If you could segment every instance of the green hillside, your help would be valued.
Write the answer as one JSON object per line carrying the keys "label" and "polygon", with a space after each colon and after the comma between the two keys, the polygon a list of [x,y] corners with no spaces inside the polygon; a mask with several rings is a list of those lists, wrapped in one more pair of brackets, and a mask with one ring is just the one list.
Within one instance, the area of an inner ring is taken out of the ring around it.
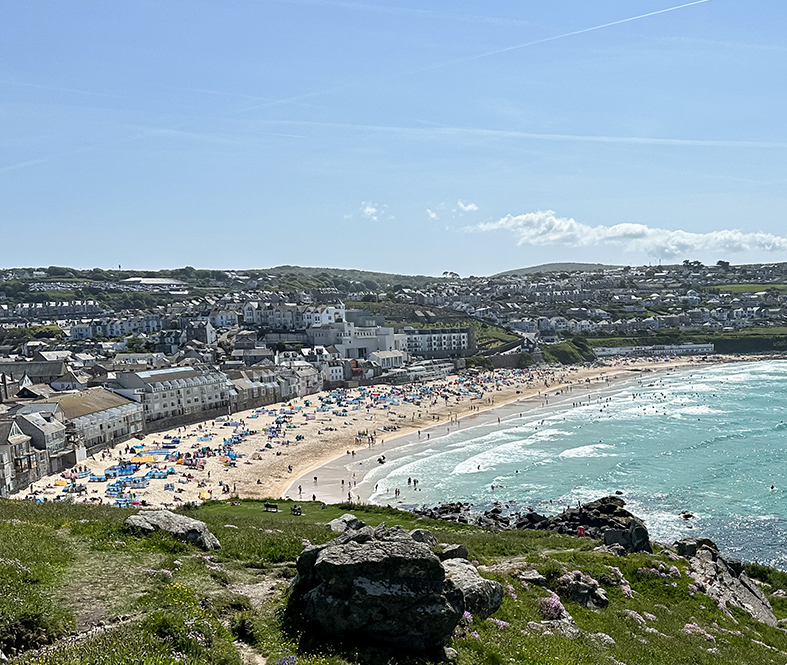
{"label": "green hillside", "polygon": [[[0,500],[0,646],[16,665],[224,664],[239,665],[244,661],[277,665],[346,665],[362,662],[351,646],[310,646],[281,622],[288,582],[295,574],[294,563],[306,539],[317,545],[333,537],[325,524],[349,508],[305,503],[303,517],[292,516],[285,501],[281,513],[267,513],[259,502],[213,503],[186,513],[206,522],[223,547],[209,555],[168,535],[140,536],[125,529],[123,522],[132,511],[97,506],[25,503]],[[466,619],[453,640],[459,665],[622,663],[629,665],[731,663],[756,665],[785,662],[787,633],[757,622],[741,609],[723,613],[710,598],[690,587],[685,560],[671,558],[661,551],[617,557],[591,551],[598,542],[544,531],[494,531],[421,519],[392,509],[352,508],[367,523],[429,528],[442,542],[466,544],[471,558],[489,566],[482,573],[501,582],[507,591],[501,608],[490,620]],[[563,570],[579,570],[599,581],[610,599],[605,609],[586,609],[563,598],[581,633],[572,639],[532,628],[542,620],[548,589],[521,583],[517,572],[527,565],[537,568],[552,588]],[[787,588],[787,575],[764,567],[749,567],[769,591]],[[378,662],[401,665],[430,661],[393,657]],[[787,601],[773,598],[777,617],[787,617]],[[631,586],[625,589],[611,567],[618,569]],[[670,576],[652,575],[658,567],[670,568]],[[74,630],[80,634],[61,641]]]}

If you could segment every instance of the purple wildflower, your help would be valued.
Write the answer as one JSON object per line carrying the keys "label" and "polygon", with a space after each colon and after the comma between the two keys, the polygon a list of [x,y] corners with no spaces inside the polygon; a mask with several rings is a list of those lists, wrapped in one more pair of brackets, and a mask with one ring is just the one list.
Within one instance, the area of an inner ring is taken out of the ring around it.
{"label": "purple wildflower", "polygon": [[489,618],[488,620],[496,624],[501,630],[510,625],[509,623],[503,620],[498,619],[494,618]]}
{"label": "purple wildflower", "polygon": [[562,604],[559,597],[553,593],[547,597],[543,597],[539,599],[539,608],[544,618],[550,620],[559,619],[565,613],[565,609]]}

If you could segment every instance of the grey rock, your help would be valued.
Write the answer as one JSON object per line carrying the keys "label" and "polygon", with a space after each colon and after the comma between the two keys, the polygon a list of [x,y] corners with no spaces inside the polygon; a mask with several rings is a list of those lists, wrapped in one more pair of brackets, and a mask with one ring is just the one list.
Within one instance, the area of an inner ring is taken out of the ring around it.
{"label": "grey rock", "polygon": [[561,635],[569,639],[575,639],[583,635],[581,631],[571,615],[566,612],[560,619],[550,620],[546,620],[539,622],[532,621],[527,624],[529,630],[547,635]]}
{"label": "grey rock", "polygon": [[436,547],[438,543],[438,541],[430,531],[421,528],[417,528],[410,531],[410,537],[417,542],[420,542],[431,548]]}
{"label": "grey rock", "polygon": [[447,578],[451,580],[463,593],[466,611],[485,619],[493,614],[500,608],[503,598],[503,588],[498,582],[483,578],[468,560],[460,558],[447,559],[442,564]]}
{"label": "grey rock", "polygon": [[755,619],[770,626],[776,626],[778,622],[768,599],[759,587],[746,574],[741,563],[736,561],[731,564],[721,555],[713,542],[706,539],[686,539],[675,543],[680,554],[689,558],[690,566],[690,576],[697,582],[702,583],[705,594],[716,602],[720,609],[727,612],[729,607],[737,607],[747,612]]}
{"label": "grey rock", "polygon": [[433,651],[445,645],[465,610],[464,594],[446,575],[440,561],[425,544],[413,540],[405,530],[364,527],[357,531],[350,531],[323,545],[306,548],[297,560],[297,575],[293,583],[288,602],[288,614],[305,629],[325,640],[348,642],[378,648],[390,648],[414,652]]}
{"label": "grey rock", "polygon": [[441,561],[446,561],[450,559],[459,558],[467,559],[469,553],[466,547],[460,544],[451,544],[444,546],[442,551],[438,555]]}
{"label": "grey rock", "polygon": [[365,526],[365,523],[353,515],[351,514],[345,514],[340,517],[333,520],[328,523],[328,527],[334,532],[339,534],[344,533],[349,530],[358,530]]}
{"label": "grey rock", "polygon": [[594,551],[597,552],[607,554],[614,556],[625,556],[628,552],[626,548],[621,545],[617,543],[614,543],[610,545],[605,545],[594,548]]}
{"label": "grey rock", "polygon": [[154,511],[142,511],[127,518],[124,525],[150,533],[160,530],[172,533],[176,538],[193,544],[205,550],[219,549],[221,546],[218,540],[208,529],[204,522],[165,510],[158,510]]}
{"label": "grey rock", "polygon": [[610,528],[603,532],[605,546],[619,545],[628,551],[635,552],[643,551],[652,552],[647,529],[641,521],[633,517],[627,529],[618,529]]}
{"label": "grey rock", "polygon": [[674,544],[678,554],[679,555],[689,559],[696,556],[699,549],[704,548],[718,552],[718,548],[714,542],[706,538],[687,538],[675,542]]}
{"label": "grey rock", "polygon": [[443,657],[445,661],[452,662],[457,662],[459,654],[456,650],[450,647],[445,647],[443,650]]}
{"label": "grey rock", "polygon": [[519,577],[522,582],[539,586],[546,587],[547,583],[547,578],[534,569],[533,568],[532,570],[525,570],[520,573]]}
{"label": "grey rock", "polygon": [[597,581],[585,574],[578,571],[566,574],[559,578],[557,584],[557,590],[561,597],[566,597],[582,606],[590,608],[601,608],[606,607],[609,603],[605,590],[601,587]]}

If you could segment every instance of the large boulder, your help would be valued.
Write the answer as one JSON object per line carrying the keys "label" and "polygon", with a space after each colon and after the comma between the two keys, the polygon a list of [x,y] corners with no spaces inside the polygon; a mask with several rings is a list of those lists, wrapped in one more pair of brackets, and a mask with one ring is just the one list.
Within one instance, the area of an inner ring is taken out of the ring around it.
{"label": "large boulder", "polygon": [[322,639],[375,647],[385,647],[414,652],[433,651],[446,644],[465,609],[464,595],[454,582],[448,578],[440,561],[425,544],[414,540],[406,530],[381,526],[374,529],[367,527],[348,531],[326,544],[306,548],[297,559],[297,576],[292,584],[287,613],[306,630]]}
{"label": "large boulder", "polygon": [[171,533],[178,539],[195,545],[205,550],[219,549],[221,546],[218,540],[210,531],[204,522],[165,510],[158,510],[154,511],[142,511],[127,518],[125,526],[149,533],[160,530]]}
{"label": "large boulder", "polygon": [[429,531],[421,528],[417,528],[410,531],[410,535],[413,540],[420,542],[431,548],[437,547],[438,542],[434,535]]}
{"label": "large boulder", "polygon": [[609,602],[605,590],[601,588],[598,582],[588,575],[577,570],[572,572],[566,573],[557,580],[557,588],[561,597],[566,597],[580,605],[589,608],[602,608],[607,606]]}
{"label": "large boulder", "polygon": [[440,552],[437,554],[441,561],[446,561],[452,559],[466,559],[469,555],[467,547],[461,544],[445,544]]}
{"label": "large boulder", "polygon": [[648,530],[640,520],[633,518],[627,529],[619,529],[609,528],[603,532],[604,542],[605,546],[611,546],[618,545],[629,551],[636,552],[641,551],[652,552],[650,543]]}
{"label": "large boulder", "polygon": [[362,528],[367,525],[355,516],[349,513],[330,521],[328,525],[331,531],[341,534],[350,531],[357,530]]}
{"label": "large boulder", "polygon": [[485,619],[497,611],[501,606],[504,592],[500,583],[483,578],[472,564],[466,558],[450,558],[442,563],[447,578],[451,580],[463,593],[466,611]]}
{"label": "large boulder", "polygon": [[745,573],[741,562],[734,560],[728,561],[721,555],[713,540],[702,539],[684,539],[675,543],[677,551],[688,558],[691,566],[689,574],[694,580],[697,590],[702,591],[717,603],[720,609],[727,612],[729,607],[737,607],[746,611],[755,619],[770,626],[776,626],[778,622],[768,599],[755,583]]}

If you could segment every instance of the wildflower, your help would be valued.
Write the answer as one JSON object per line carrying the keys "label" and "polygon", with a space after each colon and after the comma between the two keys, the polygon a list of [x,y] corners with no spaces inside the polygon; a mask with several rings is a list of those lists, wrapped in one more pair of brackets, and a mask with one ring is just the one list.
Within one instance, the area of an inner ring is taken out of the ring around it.
{"label": "wildflower", "polygon": [[671,577],[675,578],[679,578],[681,577],[681,573],[679,569],[674,565],[669,568],[668,575]]}
{"label": "wildflower", "polygon": [[465,610],[463,614],[463,618],[469,623],[473,623],[473,617],[471,613],[469,611]]}
{"label": "wildflower", "polygon": [[293,655],[288,655],[281,658],[274,663],[274,665],[297,665],[297,658]]}
{"label": "wildflower", "polygon": [[628,584],[624,584],[619,588],[621,588],[621,592],[624,597],[629,598],[633,598],[634,593],[630,586]]}
{"label": "wildflower", "polygon": [[562,604],[559,597],[550,591],[551,595],[547,597],[543,597],[539,599],[539,608],[544,618],[550,620],[559,619],[565,613],[565,609]]}
{"label": "wildflower", "polygon": [[510,624],[506,621],[494,618],[489,618],[489,620],[497,625],[499,629],[503,630],[502,629],[509,626]]}
{"label": "wildflower", "polygon": [[176,662],[181,662],[186,659],[186,655],[182,652],[178,651],[173,651],[171,655],[172,659]]}
{"label": "wildflower", "polygon": [[477,631],[472,631],[471,634],[471,636],[480,641],[482,639]]}
{"label": "wildflower", "polygon": [[513,600],[517,601],[518,599],[515,589],[512,584],[508,583],[507,586],[507,591],[509,595]]}

